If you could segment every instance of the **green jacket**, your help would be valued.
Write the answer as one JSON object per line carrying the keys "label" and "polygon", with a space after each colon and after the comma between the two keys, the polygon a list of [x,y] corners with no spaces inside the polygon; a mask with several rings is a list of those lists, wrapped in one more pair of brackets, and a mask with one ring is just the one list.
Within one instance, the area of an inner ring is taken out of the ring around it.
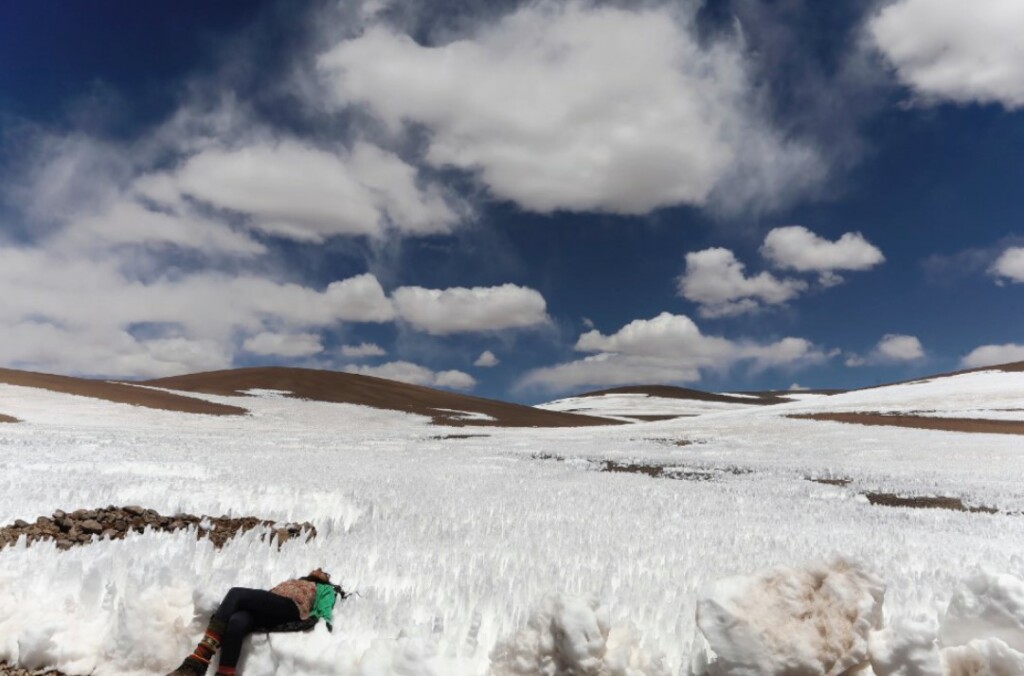
{"label": "green jacket", "polygon": [[310,613],[310,617],[315,617],[324,620],[330,630],[332,627],[333,609],[335,602],[336,593],[334,588],[331,584],[316,583],[316,596]]}

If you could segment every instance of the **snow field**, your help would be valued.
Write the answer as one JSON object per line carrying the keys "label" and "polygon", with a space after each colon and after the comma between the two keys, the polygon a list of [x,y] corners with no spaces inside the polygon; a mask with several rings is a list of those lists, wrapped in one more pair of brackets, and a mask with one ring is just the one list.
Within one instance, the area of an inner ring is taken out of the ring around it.
{"label": "snow field", "polygon": [[[614,418],[626,418],[631,415],[669,415],[688,416],[716,412],[748,409],[755,405],[735,403],[661,397],[638,394],[621,393],[582,397],[567,398],[539,405],[538,408]],[[757,398],[750,395],[751,400]]]}
{"label": "snow field", "polygon": [[[309,544],[291,540],[278,551],[250,533],[217,550],[184,534],[149,533],[59,553],[46,544],[0,550],[0,659],[53,666],[75,674],[161,674],[174,667],[192,646],[221,595],[232,586],[267,586],[322,565],[361,594],[338,606],[334,634],[319,627],[312,635],[256,637],[244,654],[246,675],[291,674],[494,676],[545,673],[638,676],[685,674],[701,649],[695,620],[702,589],[719,579],[779,566],[793,567],[841,553],[858,561],[887,585],[883,613],[892,638],[873,641],[895,655],[923,635],[908,618],[921,617],[936,630],[964,579],[974,579],[979,565],[1021,579],[1024,518],[1011,516],[871,507],[849,489],[810,483],[802,477],[844,475],[875,489],[962,495],[1006,509],[1024,504],[1019,488],[1019,439],[787,420],[762,410],[716,413],[678,421],[619,427],[542,430],[473,429],[487,438],[440,440],[431,437],[468,430],[432,427],[419,417],[357,407],[262,397],[244,400],[254,415],[242,418],[213,418],[131,408],[18,388],[0,388],[0,408],[27,422],[0,427],[0,524],[71,508],[135,503],[161,511],[245,515],[314,522],[321,535]],[[599,458],[754,470],[708,483],[593,471]],[[959,652],[1016,659],[987,637],[1000,635],[986,624]],[[657,440],[691,437],[704,443],[681,447]]]}

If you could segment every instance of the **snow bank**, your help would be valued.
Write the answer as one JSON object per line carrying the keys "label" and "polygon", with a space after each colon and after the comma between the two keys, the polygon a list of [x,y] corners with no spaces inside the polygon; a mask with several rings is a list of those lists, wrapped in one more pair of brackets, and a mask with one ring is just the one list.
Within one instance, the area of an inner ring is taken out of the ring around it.
{"label": "snow bank", "polygon": [[972,641],[966,645],[943,649],[942,654],[945,666],[944,676],[1018,676],[1024,673],[1024,655],[1010,648],[1001,640],[992,638]]}
{"label": "snow bank", "polygon": [[700,632],[690,673],[704,675],[835,675],[873,671],[876,676],[1024,676],[1024,581],[1010,575],[978,571],[959,585],[941,619],[922,615],[894,618],[888,627],[881,628],[884,588],[879,579],[852,560],[839,558],[801,568],[776,568],[752,576],[729,578],[711,584],[698,600],[697,621]]}
{"label": "snow bank", "polygon": [[497,644],[491,654],[490,676],[669,676],[670,672],[661,655],[651,654],[644,650],[635,626],[628,624],[610,627],[608,609],[592,597],[567,597],[552,595],[547,597],[529,619],[527,627]]}
{"label": "snow bank", "polygon": [[938,621],[934,618],[920,616],[911,618],[897,618],[886,628],[871,635],[869,642],[871,664],[876,676],[942,676],[946,674],[937,641]]}
{"label": "snow bank", "polygon": [[709,584],[698,600],[697,623],[705,641],[706,657],[694,663],[694,671],[710,675],[741,674],[757,675],[842,674],[868,662],[868,632],[881,626],[884,586],[880,580],[857,563],[838,556],[830,561],[812,564],[802,568],[778,567],[753,576],[728,578]]}
{"label": "snow bank", "polygon": [[943,646],[958,646],[979,638],[998,638],[1015,651],[1024,652],[1024,582],[1011,575],[979,571],[964,582],[953,595],[941,624],[940,636]]}

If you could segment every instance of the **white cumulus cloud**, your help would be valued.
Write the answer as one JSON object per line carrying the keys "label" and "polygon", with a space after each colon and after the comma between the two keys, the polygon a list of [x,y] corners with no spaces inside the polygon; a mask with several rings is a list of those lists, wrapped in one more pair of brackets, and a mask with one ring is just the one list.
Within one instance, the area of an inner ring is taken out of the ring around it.
{"label": "white cumulus cloud", "polygon": [[342,355],[349,358],[357,358],[383,356],[387,354],[386,350],[374,343],[364,342],[358,345],[342,345],[340,349]]}
{"label": "white cumulus cloud", "polygon": [[878,342],[868,355],[848,354],[844,363],[850,367],[854,367],[914,361],[924,358],[925,354],[922,344],[916,336],[901,334],[886,334]]}
{"label": "white cumulus cloud", "polygon": [[486,368],[495,366],[501,362],[491,351],[487,350],[480,354],[478,358],[475,360],[473,365],[477,367],[484,367]]}
{"label": "white cumulus cloud", "polygon": [[761,370],[776,367],[799,367],[823,362],[832,356],[805,339],[792,337],[769,343],[762,343],[751,340],[736,340],[704,335],[689,317],[665,312],[651,319],[634,320],[608,336],[596,330],[581,335],[576,344],[576,351],[594,353],[582,359],[530,371],[521,378],[517,386],[523,388],[536,387],[552,391],[561,391],[584,386],[607,386],[642,383],[683,383],[700,381],[702,369],[724,369],[741,362],[748,363],[753,370]]}
{"label": "white cumulus cloud", "polygon": [[722,248],[713,248],[686,254],[686,269],[678,280],[678,295],[699,304],[699,314],[704,317],[719,317],[736,315],[756,310],[764,305],[776,305],[784,303],[794,298],[808,288],[805,281],[793,279],[779,279],[767,271],[748,277],[743,263],[739,262],[732,251]]}
{"label": "white cumulus cloud", "polygon": [[444,44],[426,45],[380,24],[322,54],[317,64],[336,105],[360,103],[394,130],[409,122],[429,131],[425,160],[437,167],[454,167],[474,172],[493,194],[537,212],[568,210],[639,214],[664,206],[682,204],[705,205],[721,192],[721,203],[771,205],[821,179],[825,171],[816,151],[773,130],[758,107],[738,36],[703,42],[697,39],[692,8],[641,7],[629,9],[573,1],[533,3]]}
{"label": "white cumulus cloud", "polygon": [[1024,247],[1010,247],[1005,250],[992,265],[989,269],[989,273],[997,278],[997,280],[1000,284],[1006,280],[1017,283],[1024,283]]}
{"label": "white cumulus cloud", "polygon": [[266,253],[266,247],[248,235],[220,222],[192,213],[186,204],[172,205],[161,211],[148,208],[129,198],[120,198],[98,213],[70,220],[65,230],[55,237],[52,246],[68,250],[96,249],[98,245],[111,246],[133,244],[150,246],[171,245],[185,249],[199,250],[207,254],[222,253],[247,257]]}
{"label": "white cumulus cloud", "polygon": [[795,225],[776,228],[768,233],[760,250],[761,254],[776,267],[801,272],[817,272],[821,274],[821,282],[826,286],[842,281],[835,271],[860,271],[872,268],[885,260],[881,251],[869,242],[858,232],[847,232],[835,241],[830,241],[819,236],[802,226]]}
{"label": "white cumulus cloud", "polygon": [[972,0],[966,3],[961,0],[899,0],[884,7],[869,23],[869,30],[876,43],[895,69],[899,79],[926,100],[947,101],[958,103],[998,103],[1010,109],[1024,107],[1024,41],[1020,38],[1024,27],[1024,4],[1018,0]]}
{"label": "white cumulus cloud", "polygon": [[0,247],[0,286],[7,290],[0,298],[0,363],[22,368],[91,375],[152,376],[228,367],[238,347],[233,337],[240,333],[252,336],[265,332],[300,333],[336,326],[340,322],[385,322],[394,317],[391,305],[375,276],[367,274],[333,282],[323,290],[255,275],[234,275],[205,270],[169,277],[142,278],[123,269],[118,258],[99,260],[36,248]]}
{"label": "white cumulus cloud", "polygon": [[359,365],[349,365],[344,368],[346,372],[383,378],[418,385],[464,390],[472,389],[476,384],[476,380],[468,374],[455,370],[449,370],[436,372],[426,367],[406,361],[395,361],[375,366]]}
{"label": "white cumulus cloud", "polygon": [[417,185],[417,170],[397,156],[368,143],[356,143],[351,150],[334,152],[312,147],[293,139],[273,142],[258,142],[231,148],[210,147],[190,157],[176,170],[167,174],[145,176],[140,189],[149,199],[175,201],[182,194],[216,207],[247,215],[249,227],[277,236],[315,242],[334,236],[353,235],[381,236],[390,231],[408,235],[424,235],[450,232],[458,216],[436,190],[423,189]]}
{"label": "white cumulus cloud", "polygon": [[875,349],[879,356],[892,361],[910,361],[922,358],[924,353],[920,340],[916,336],[896,334],[887,334],[880,340]]}
{"label": "white cumulus cloud", "polygon": [[1024,361],[1024,344],[1017,344],[1010,343],[995,345],[986,345],[976,348],[962,358],[961,363],[964,368],[975,368]]}
{"label": "white cumulus cloud", "polygon": [[268,356],[297,357],[310,356],[322,352],[323,348],[319,335],[311,333],[285,333],[263,332],[245,340],[242,346],[244,350],[253,354]]}
{"label": "white cumulus cloud", "polygon": [[398,315],[413,327],[435,335],[445,335],[457,333],[496,331],[507,329],[525,328],[548,324],[550,320],[546,312],[546,303],[542,295],[536,290],[511,284],[492,287],[430,289],[419,287],[400,287],[393,292],[392,299]]}

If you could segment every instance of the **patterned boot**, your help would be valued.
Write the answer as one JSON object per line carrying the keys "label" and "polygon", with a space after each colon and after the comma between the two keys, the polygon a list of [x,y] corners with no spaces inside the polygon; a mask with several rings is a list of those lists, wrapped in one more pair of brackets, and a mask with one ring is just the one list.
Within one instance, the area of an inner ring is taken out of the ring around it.
{"label": "patterned boot", "polygon": [[188,656],[178,668],[167,676],[203,676],[206,672],[212,658],[220,647],[222,637],[226,629],[226,623],[212,617],[202,638],[192,654]]}

